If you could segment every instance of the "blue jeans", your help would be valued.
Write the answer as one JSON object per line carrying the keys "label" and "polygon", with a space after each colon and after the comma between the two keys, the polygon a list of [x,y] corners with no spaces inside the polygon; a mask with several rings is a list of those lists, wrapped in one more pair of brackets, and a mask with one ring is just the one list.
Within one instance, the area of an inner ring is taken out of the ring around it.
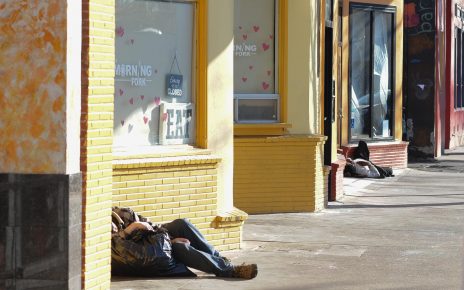
{"label": "blue jeans", "polygon": [[177,261],[181,262],[187,266],[207,273],[212,273],[220,277],[230,277],[232,274],[233,266],[222,257],[207,241],[198,229],[186,219],[177,219],[172,222],[163,225],[167,230],[172,239],[177,238],[185,238],[189,240],[191,244],[177,243],[172,244],[172,249],[174,257]]}

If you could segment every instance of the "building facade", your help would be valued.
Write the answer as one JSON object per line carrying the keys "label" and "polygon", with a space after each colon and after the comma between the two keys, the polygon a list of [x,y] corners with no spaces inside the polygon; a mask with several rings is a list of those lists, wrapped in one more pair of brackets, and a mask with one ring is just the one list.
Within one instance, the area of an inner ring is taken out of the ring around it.
{"label": "building facade", "polygon": [[403,65],[403,1],[352,1],[344,0],[343,5],[343,13],[342,68],[342,101],[341,144],[345,155],[349,156],[359,140],[368,142],[372,161],[379,165],[403,168],[407,167],[407,143],[402,141],[402,107],[403,81],[402,77]]}
{"label": "building facade", "polygon": [[0,92],[1,113],[0,122],[0,160],[0,203],[2,223],[0,232],[0,289],[23,289],[33,287],[53,289],[81,289],[81,232],[82,176],[80,170],[80,134],[79,130],[81,87],[80,77],[81,43],[81,4],[77,2],[55,1],[40,2],[20,1],[8,1],[0,3],[0,18],[2,23],[0,41],[0,74],[4,84]]}
{"label": "building facade", "polygon": [[[140,1],[86,0],[81,1],[49,1],[38,4],[26,1],[10,1],[0,5],[0,16],[4,24],[0,41],[2,46],[0,72],[8,84],[1,89],[0,145],[5,149],[1,154],[1,198],[2,216],[8,222],[0,228],[0,251],[5,259],[0,259],[1,288],[22,289],[32,284],[50,289],[110,289],[110,215],[112,206],[128,206],[157,223],[165,222],[177,218],[189,218],[219,250],[238,249],[241,242],[241,227],[248,214],[233,206],[233,42],[233,3],[229,1]],[[40,247],[30,241],[43,241]]]}
{"label": "building facade", "polygon": [[447,42],[447,30],[445,22],[450,5],[445,1],[412,1],[405,1],[405,36],[404,40],[405,54],[404,62],[405,66],[404,75],[405,82],[404,93],[404,124],[403,139],[409,142],[409,156],[413,158],[436,157],[440,156],[445,148],[445,127],[447,123],[446,108],[448,101],[447,83],[449,83],[447,76],[448,71],[447,56],[451,52],[451,48]]}
{"label": "building facade", "polygon": [[463,14],[462,9],[463,3],[459,1],[418,1],[410,0],[405,2],[405,80],[407,85],[405,85],[404,140],[410,142],[409,152],[411,157],[437,157],[441,155],[444,149],[452,149],[463,144],[462,129],[463,124],[461,83],[462,67],[462,51],[461,47]]}
{"label": "building facade", "polygon": [[324,207],[324,198],[326,186],[323,164],[323,146],[325,139],[321,134],[321,96],[320,83],[321,79],[320,50],[320,1],[291,0],[261,0],[257,1],[235,0],[234,31],[234,166],[234,204],[249,213],[295,212],[319,210]]}
{"label": "building facade", "polygon": [[463,61],[462,57],[463,51],[463,41],[464,1],[452,1],[446,4],[444,11],[446,11],[446,42],[447,46],[446,65],[446,103],[445,108],[446,112],[444,136],[445,148],[450,149],[464,145],[464,117],[463,78]]}

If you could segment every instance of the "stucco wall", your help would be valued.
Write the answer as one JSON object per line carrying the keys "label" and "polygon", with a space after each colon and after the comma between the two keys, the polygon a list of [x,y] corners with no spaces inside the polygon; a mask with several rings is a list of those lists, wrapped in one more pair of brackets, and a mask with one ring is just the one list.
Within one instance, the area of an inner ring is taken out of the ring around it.
{"label": "stucco wall", "polygon": [[215,0],[213,1],[208,1],[208,78],[207,83],[208,105],[207,109],[208,129],[208,147],[214,154],[222,159],[218,169],[218,208],[224,210],[232,209],[233,201],[233,13],[234,7],[233,1],[223,0]]}
{"label": "stucco wall", "polygon": [[[78,163],[73,167],[66,168],[66,156],[67,140],[66,134],[67,118],[66,114],[67,96],[66,89],[67,68],[66,64],[67,48],[67,1],[56,0],[46,1],[8,1],[0,3],[0,73],[2,84],[0,91],[0,148],[0,172],[19,173],[63,173],[73,171],[77,171]],[[78,99],[80,91],[71,92]],[[78,151],[71,154],[77,155],[76,162],[80,159]],[[78,144],[78,133],[73,144]],[[80,34],[75,37],[80,44]],[[76,49],[76,55],[80,54],[80,49]],[[79,14],[79,10],[72,12]],[[80,109],[75,105],[73,109]],[[79,57],[76,61],[81,62]]]}
{"label": "stucco wall", "polygon": [[288,96],[288,123],[292,124],[292,128],[288,130],[293,134],[318,134],[320,126],[320,113],[319,82],[317,71],[318,54],[317,51],[319,49],[317,33],[319,29],[319,25],[317,17],[317,8],[316,1],[296,0],[288,1],[288,84],[287,88]]}

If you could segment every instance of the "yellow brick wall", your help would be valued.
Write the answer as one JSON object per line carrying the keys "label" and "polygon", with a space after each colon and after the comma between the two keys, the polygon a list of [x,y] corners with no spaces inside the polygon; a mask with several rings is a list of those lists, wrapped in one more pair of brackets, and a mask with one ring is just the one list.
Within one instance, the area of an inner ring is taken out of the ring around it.
{"label": "yellow brick wall", "polygon": [[196,225],[209,241],[220,250],[238,249],[240,246],[242,221],[219,221],[221,215],[217,209],[217,167],[219,160],[208,156],[197,156],[193,157],[180,157],[133,160],[126,160],[115,162],[113,173],[113,206],[129,207],[156,223],[164,223],[180,218],[187,218]]}
{"label": "yellow brick wall", "polygon": [[250,214],[255,213],[300,212],[311,212],[322,208],[324,201],[324,187],[322,146],[324,142],[324,137],[318,136],[308,136],[294,135],[292,136],[270,137],[237,137],[234,141],[234,205]]}
{"label": "yellow brick wall", "polygon": [[109,289],[111,276],[110,271],[110,226],[112,182],[112,156],[114,69],[115,58],[114,53],[115,7],[114,0],[83,0],[83,19],[82,80],[81,154],[81,170],[83,174],[83,284],[83,289]]}

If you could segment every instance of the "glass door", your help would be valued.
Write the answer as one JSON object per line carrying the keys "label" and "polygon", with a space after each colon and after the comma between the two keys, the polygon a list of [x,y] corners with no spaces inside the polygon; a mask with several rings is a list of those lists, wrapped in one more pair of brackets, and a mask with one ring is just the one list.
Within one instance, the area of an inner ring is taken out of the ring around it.
{"label": "glass door", "polygon": [[349,71],[350,83],[349,87],[350,101],[350,140],[386,139],[392,138],[394,118],[393,110],[394,66],[394,60],[395,56],[393,52],[394,38],[395,8],[375,5],[351,4],[350,9],[350,40]]}

